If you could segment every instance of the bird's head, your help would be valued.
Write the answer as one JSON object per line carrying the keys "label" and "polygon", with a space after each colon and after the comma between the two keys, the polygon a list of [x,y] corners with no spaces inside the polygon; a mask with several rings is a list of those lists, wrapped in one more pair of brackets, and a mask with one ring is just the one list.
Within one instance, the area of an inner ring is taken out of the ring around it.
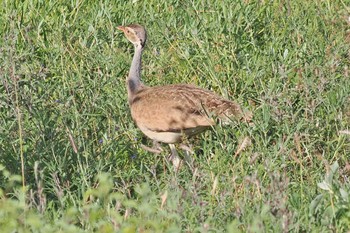
{"label": "bird's head", "polygon": [[125,37],[136,46],[140,46],[143,48],[145,45],[147,37],[146,31],[143,26],[136,24],[130,24],[132,25],[124,26],[119,26],[116,28],[124,32]]}

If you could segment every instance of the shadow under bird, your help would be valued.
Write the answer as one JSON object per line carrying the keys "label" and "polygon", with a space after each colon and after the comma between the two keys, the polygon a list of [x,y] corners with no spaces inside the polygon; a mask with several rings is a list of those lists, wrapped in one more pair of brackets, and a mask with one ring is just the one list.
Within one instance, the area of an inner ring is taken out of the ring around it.
{"label": "shadow under bird", "polygon": [[132,24],[127,26],[119,26],[118,29],[124,32],[125,37],[133,44],[135,49],[129,73],[126,82],[128,97],[128,101],[130,108],[132,117],[139,129],[148,137],[156,141],[169,144],[172,152],[172,157],[178,159],[178,156],[174,144],[182,141],[184,137],[189,137],[202,132],[210,128],[216,124],[218,120],[224,123],[230,123],[232,119],[246,121],[250,121],[252,116],[251,112],[243,111],[237,103],[226,99],[208,90],[193,85],[185,84],[179,84],[150,87],[144,85],[141,81],[141,61],[142,53],[146,43],[147,37],[146,31],[143,26],[136,24]]}

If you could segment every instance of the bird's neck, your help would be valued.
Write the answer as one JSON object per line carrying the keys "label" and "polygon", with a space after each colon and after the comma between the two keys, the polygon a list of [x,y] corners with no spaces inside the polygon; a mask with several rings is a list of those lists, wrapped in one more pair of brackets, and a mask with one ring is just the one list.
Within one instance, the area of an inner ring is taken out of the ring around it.
{"label": "bird's neck", "polygon": [[126,81],[127,83],[127,87],[129,104],[131,104],[134,95],[143,86],[140,79],[141,79],[141,62],[142,50],[143,50],[141,46],[135,46],[135,50],[128,76]]}

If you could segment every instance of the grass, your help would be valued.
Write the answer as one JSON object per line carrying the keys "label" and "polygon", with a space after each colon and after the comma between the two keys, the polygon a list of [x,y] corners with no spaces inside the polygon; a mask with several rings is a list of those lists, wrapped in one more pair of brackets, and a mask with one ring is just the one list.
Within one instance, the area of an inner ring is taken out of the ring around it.
{"label": "grass", "polygon": [[[15,1],[5,0],[1,2],[0,76],[0,135],[0,228],[5,232],[234,232],[346,232],[350,230],[349,174],[350,136],[350,92],[349,63],[350,53],[350,2],[345,0],[327,1],[241,1],[233,3],[226,1],[50,1]],[[253,126],[243,124],[217,128],[190,140],[195,150],[193,167],[185,166],[176,174],[166,159],[168,150],[157,156],[141,149],[141,143],[150,144],[132,122],[126,101],[125,79],[130,65],[133,49],[115,26],[136,22],[145,25],[148,31],[148,42],[143,58],[143,81],[151,86],[175,83],[192,83],[212,90],[228,98],[236,100],[254,113]],[[249,137],[253,144],[235,156],[244,137]]]}

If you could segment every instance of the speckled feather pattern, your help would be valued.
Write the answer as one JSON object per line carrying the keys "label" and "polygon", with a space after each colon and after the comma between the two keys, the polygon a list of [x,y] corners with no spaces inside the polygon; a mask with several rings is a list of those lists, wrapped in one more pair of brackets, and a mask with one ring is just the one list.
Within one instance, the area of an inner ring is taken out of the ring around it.
{"label": "speckled feather pattern", "polygon": [[209,127],[215,124],[215,119],[218,118],[225,121],[229,118],[242,118],[242,113],[241,108],[234,102],[224,99],[212,92],[192,85],[184,84],[178,84],[176,85],[171,85],[155,87],[144,87],[134,95],[130,104],[132,117],[140,128],[144,127],[150,130],[159,132],[172,131],[170,132],[182,131],[187,129],[200,127],[201,128]]}

